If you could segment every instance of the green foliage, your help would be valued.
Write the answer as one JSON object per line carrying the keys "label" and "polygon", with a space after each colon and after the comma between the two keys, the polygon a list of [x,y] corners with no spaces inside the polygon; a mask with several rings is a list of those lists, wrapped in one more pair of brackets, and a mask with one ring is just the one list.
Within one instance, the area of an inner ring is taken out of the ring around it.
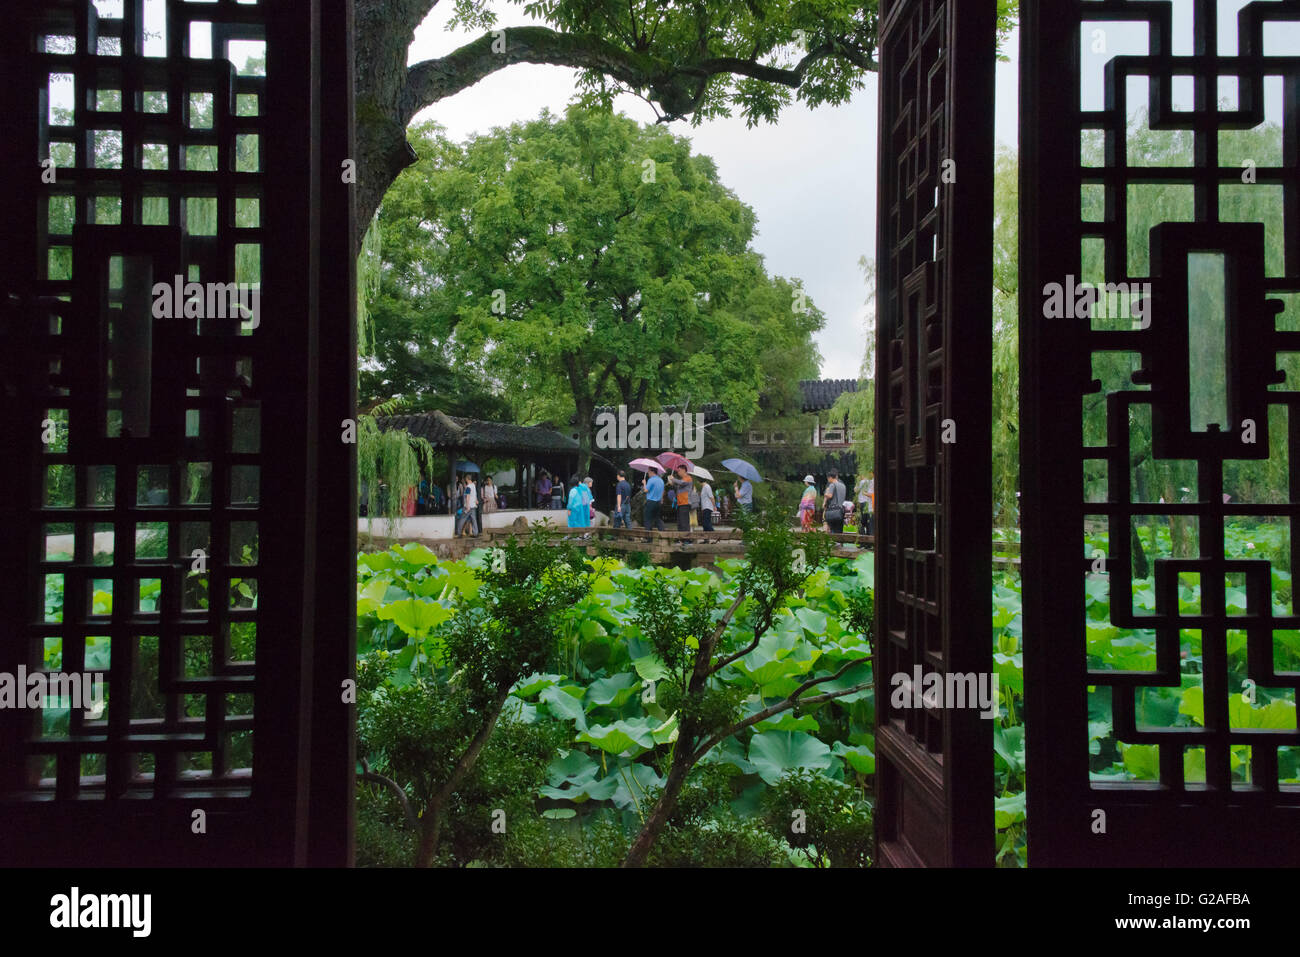
{"label": "green foliage", "polygon": [[1019,258],[1018,215],[1018,166],[1015,153],[1002,146],[994,159],[994,214],[992,415],[993,511],[995,526],[1010,527],[1018,526],[1019,454],[1019,354],[1018,277]]}
{"label": "green foliage", "polygon": [[[518,674],[498,725],[479,759],[485,784],[471,777],[455,791],[439,862],[544,866],[609,866],[622,860],[636,831],[653,807],[681,726],[680,665],[706,621],[704,610],[729,605],[741,577],[770,590],[775,576],[746,576],[743,562],[726,562],[722,579],[702,569],[630,568],[611,558],[589,562],[590,589],[530,634],[516,629]],[[496,629],[465,647],[456,632],[490,604],[505,618],[525,607],[521,588],[514,599],[490,596],[495,554],[478,551],[465,561],[439,561],[424,546],[408,545],[358,557],[358,747],[373,770],[396,779],[419,809],[474,727],[470,670],[492,673],[477,655],[493,647],[505,652]],[[819,740],[818,774],[861,784],[872,771],[871,690],[810,708],[796,719],[783,715],[720,744],[692,773],[680,810],[657,845],[649,863],[667,866],[787,866],[797,854],[756,815],[768,765],[783,738]],[[865,652],[865,638],[850,626],[852,593],[870,585],[870,557],[849,561],[834,559],[810,575],[775,615],[771,635],[720,675],[695,714],[707,727],[770,703],[804,680]],[[402,828],[401,808],[382,785],[363,783],[361,800],[378,804],[384,813],[366,811],[368,826]],[[731,642],[739,642],[762,610],[751,600],[739,610]],[[497,808],[505,812],[506,833],[496,835],[483,825]],[[400,842],[387,841],[364,859],[378,863],[385,846],[400,856]],[[666,596],[670,604],[638,604],[635,594]],[[534,757],[548,753],[543,781],[536,778]],[[703,808],[687,807],[698,786],[706,789]],[[678,620],[667,614],[672,602],[688,606]],[[464,646],[475,667],[456,664]],[[523,728],[539,729],[537,739],[521,738]]]}
{"label": "green foliage", "polygon": [[400,403],[390,402],[376,407],[374,415],[358,414],[356,421],[358,472],[358,493],[368,495],[367,530],[371,531],[376,515],[387,519],[391,534],[404,515],[404,503],[409,490],[419,485],[422,476],[438,476],[441,458],[424,438],[412,435],[401,429],[380,430],[377,418],[395,413]]}
{"label": "green foliage", "polygon": [[412,831],[403,829],[402,812],[397,802],[387,790],[376,786],[359,787],[356,808],[356,864],[360,867],[402,867],[408,865],[414,853],[415,836]]}
{"label": "green foliage", "polygon": [[577,410],[584,449],[593,444],[586,426],[596,405],[622,403],[635,410],[674,404],[722,402],[740,426],[760,412],[760,396],[795,395],[798,380],[815,373],[818,358],[811,336],[825,321],[817,308],[791,309],[801,295],[799,284],[768,275],[753,245],[755,214],[722,185],[712,160],[692,154],[687,139],[607,113],[573,108],[562,119],[549,114],[455,144],[429,124],[411,131],[423,159],[400,176],[386,196],[382,212],[384,275],[381,294],[372,309],[378,371],[362,374],[363,395],[403,395],[418,405],[468,394],[439,369],[459,369],[500,397],[513,422],[564,421]]}
{"label": "green foliage", "polygon": [[373,326],[370,313],[370,304],[380,293],[382,276],[382,237],[379,217],[375,216],[371,221],[363,238],[357,261],[357,308],[358,352],[361,357],[373,355],[375,348]]}
{"label": "green foliage", "polygon": [[[588,102],[608,104],[621,89],[633,91],[657,104],[666,118],[692,116],[694,121],[739,113],[749,125],[775,121],[781,109],[794,100],[811,105],[843,103],[863,85],[864,72],[876,69],[878,1],[825,0],[735,4],[717,0],[677,6],[642,0],[622,4],[598,0],[511,0],[587,49],[601,49],[608,67],[583,69],[578,82]],[[703,72],[707,64],[724,59],[755,62],[771,69],[792,71],[783,83],[750,76]],[[487,0],[457,0],[455,22],[469,26],[489,26],[496,22]],[[1018,0],[998,0],[999,40],[1007,36],[1018,10]],[[800,83],[793,71],[805,59]]]}
{"label": "green foliage", "polygon": [[865,636],[869,648],[873,645],[875,633],[875,614],[874,591],[866,588],[856,588],[845,593],[847,605],[840,615],[841,624],[847,629],[854,631]]}
{"label": "green foliage", "polygon": [[444,634],[448,660],[459,669],[473,707],[486,707],[492,697],[543,666],[553,646],[553,636],[560,623],[560,616],[588,593],[592,585],[583,554],[572,546],[551,546],[550,534],[543,523],[537,523],[524,544],[512,536],[490,561],[475,569],[480,585],[475,596],[461,606]]}
{"label": "green foliage", "polygon": [[875,465],[875,434],[876,322],[875,307],[876,285],[876,267],[874,261],[863,255],[859,261],[869,293],[865,303],[870,309],[866,322],[866,347],[860,369],[858,388],[856,392],[844,392],[836,400],[828,414],[828,419],[833,422],[847,421],[852,439],[852,447],[862,476]]}
{"label": "green foliage", "polygon": [[803,854],[815,867],[869,867],[874,838],[873,816],[870,802],[854,787],[804,768],[798,768],[783,775],[772,789],[764,794],[764,819],[775,832],[788,834],[786,840]]}
{"label": "green foliage", "polygon": [[590,591],[590,574],[579,552],[569,546],[551,548],[546,527],[539,522],[522,545],[513,537],[489,558],[451,569],[429,565],[434,555],[422,546],[395,547],[386,553],[361,556],[357,611],[364,624],[360,636],[358,746],[373,774],[385,776],[411,798],[412,809],[423,818],[417,862],[432,863],[441,856],[485,853],[476,815],[482,804],[498,801],[518,810],[518,790],[539,787],[549,755],[566,736],[553,727],[531,728],[522,699],[507,703],[508,690],[547,660],[561,615]]}
{"label": "green foliage", "polygon": [[[433,798],[439,784],[449,776],[468,738],[472,737],[482,718],[481,712],[474,711],[466,688],[418,675],[403,685],[386,682],[369,691],[357,716],[358,754],[373,755],[375,770],[393,777],[409,787],[418,809],[423,810]],[[365,671],[369,680],[359,682],[359,689],[371,683],[375,674],[392,674],[394,658],[379,651],[359,664],[358,672]]]}

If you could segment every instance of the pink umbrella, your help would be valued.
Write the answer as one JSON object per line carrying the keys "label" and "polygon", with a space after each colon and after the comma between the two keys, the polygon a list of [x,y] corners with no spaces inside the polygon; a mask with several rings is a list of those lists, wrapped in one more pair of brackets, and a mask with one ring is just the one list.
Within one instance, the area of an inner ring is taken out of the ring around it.
{"label": "pink umbrella", "polygon": [[672,452],[665,452],[656,457],[656,461],[664,468],[668,470],[674,469],[680,466],[685,466],[688,471],[694,469],[693,463],[680,454]]}
{"label": "pink umbrella", "polygon": [[629,467],[639,471],[646,472],[652,469],[658,472],[665,471],[664,467],[654,459],[640,458],[629,463]]}

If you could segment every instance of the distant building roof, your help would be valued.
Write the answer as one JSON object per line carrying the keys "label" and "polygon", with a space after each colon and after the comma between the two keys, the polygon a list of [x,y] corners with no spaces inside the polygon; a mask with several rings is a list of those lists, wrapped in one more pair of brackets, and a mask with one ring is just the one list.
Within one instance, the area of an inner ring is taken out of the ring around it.
{"label": "distant building roof", "polygon": [[824,411],[831,408],[841,394],[858,392],[858,380],[848,379],[837,380],[803,380],[799,383],[803,396],[802,412]]}
{"label": "distant building roof", "polygon": [[553,430],[539,426],[522,426],[451,416],[436,410],[431,412],[384,417],[377,420],[380,430],[401,429],[415,436],[423,438],[436,448],[477,449],[502,452],[575,453],[580,449],[578,443],[567,436]]}

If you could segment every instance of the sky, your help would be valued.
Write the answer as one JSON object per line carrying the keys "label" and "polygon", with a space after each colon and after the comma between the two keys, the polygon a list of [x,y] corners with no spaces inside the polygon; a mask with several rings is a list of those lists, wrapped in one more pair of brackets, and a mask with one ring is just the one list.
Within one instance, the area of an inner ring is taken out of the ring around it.
{"label": "sky", "polygon": [[[826,326],[817,336],[823,378],[858,378],[866,344],[867,288],[858,260],[864,255],[874,259],[876,220],[877,77],[869,73],[863,90],[844,106],[809,109],[796,102],[782,112],[778,124],[747,128],[742,118],[710,120],[695,128],[685,121],[669,124],[673,134],[690,138],[695,152],[710,156],[716,162],[722,182],[757,212],[758,228],[753,247],[765,257],[768,273],[803,280],[810,299],[826,316]],[[576,71],[563,67],[517,64],[496,72],[479,83],[422,111],[415,119],[438,121],[455,140],[535,117],[546,107],[559,113],[574,95]],[[454,5],[440,2],[416,33],[408,58],[411,63],[443,55],[480,35],[481,31],[452,31],[446,26]],[[1016,144],[1016,40],[1014,35],[1006,50],[1011,62],[998,64],[995,127],[999,142]],[[649,105],[630,95],[616,100],[617,110],[645,124],[656,119]],[[500,28],[536,22],[514,4],[498,6]]]}

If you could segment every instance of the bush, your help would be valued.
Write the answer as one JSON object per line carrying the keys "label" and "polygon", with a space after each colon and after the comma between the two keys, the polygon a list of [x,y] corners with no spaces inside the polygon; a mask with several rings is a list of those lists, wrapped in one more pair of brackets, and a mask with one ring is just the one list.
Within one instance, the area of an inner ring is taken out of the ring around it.
{"label": "bush", "polygon": [[415,833],[404,827],[403,813],[396,799],[386,787],[368,782],[358,781],[356,812],[356,866],[361,867],[408,867],[414,855]]}
{"label": "bush", "polygon": [[764,818],[769,828],[803,853],[814,867],[869,867],[873,841],[873,817],[871,804],[855,788],[807,769],[797,769],[786,774],[763,796]]}

